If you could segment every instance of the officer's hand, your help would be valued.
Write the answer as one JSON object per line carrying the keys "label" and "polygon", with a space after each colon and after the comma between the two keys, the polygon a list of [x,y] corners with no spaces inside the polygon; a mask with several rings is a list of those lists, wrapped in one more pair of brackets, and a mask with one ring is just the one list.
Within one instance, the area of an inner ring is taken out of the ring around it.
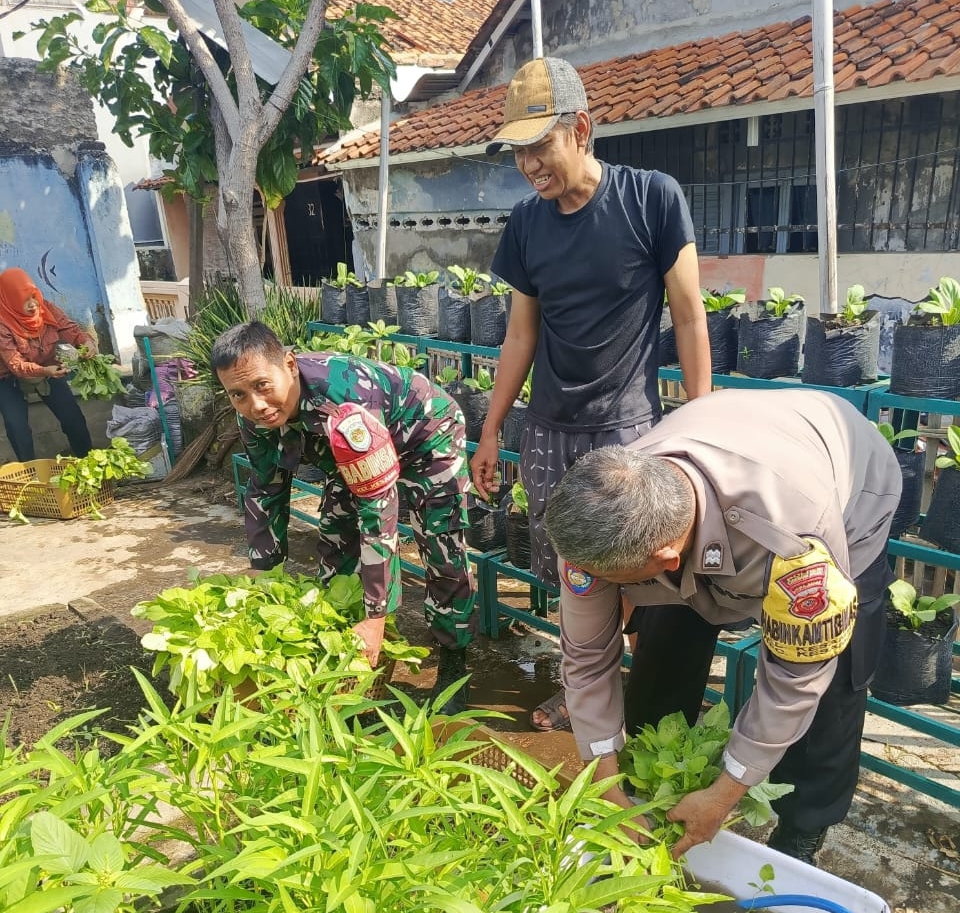
{"label": "officer's hand", "polygon": [[474,486],[483,498],[486,499],[497,493],[499,487],[497,477],[499,448],[496,435],[482,434],[476,450],[471,462],[471,468]]}
{"label": "officer's hand", "polygon": [[80,348],[78,357],[88,359],[93,358],[99,354],[98,347],[95,341],[91,338],[85,345]]}
{"label": "officer's hand", "polygon": [[49,378],[56,378],[63,377],[69,374],[69,370],[66,366],[59,364],[49,365],[44,367],[44,375]]}
{"label": "officer's hand", "polygon": [[683,823],[685,827],[685,834],[673,847],[671,852],[674,859],[678,859],[692,847],[698,844],[712,840],[729,814],[742,796],[746,793],[747,787],[734,780],[725,773],[722,773],[716,782],[706,789],[690,793],[683,798],[678,804],[668,811],[666,816],[668,820]]}
{"label": "officer's hand", "polygon": [[364,653],[373,669],[377,667],[384,635],[386,616],[367,618],[353,626],[353,630],[364,642]]}

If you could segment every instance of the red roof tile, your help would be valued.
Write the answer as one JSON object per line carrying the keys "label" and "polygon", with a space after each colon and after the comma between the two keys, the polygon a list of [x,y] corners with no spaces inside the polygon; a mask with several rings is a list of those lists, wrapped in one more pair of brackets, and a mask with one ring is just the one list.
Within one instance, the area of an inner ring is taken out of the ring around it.
{"label": "red roof tile", "polygon": [[[668,116],[710,108],[812,95],[812,25],[808,16],[796,20],[645,52],[579,67],[597,125]],[[885,0],[879,3],[835,13],[835,89],[842,92],[859,86],[880,87],[895,81],[917,82],[939,76],[960,75],[960,11],[956,3],[931,0]],[[456,99],[409,114],[390,125],[390,154],[480,145],[492,139],[501,123],[506,85],[471,91]],[[374,131],[320,153],[318,160],[328,164],[371,158],[378,154],[379,135]],[[442,4],[441,0],[391,0],[395,8],[408,1],[411,6]]]}
{"label": "red roof tile", "polygon": [[[496,5],[496,0],[375,0],[378,4],[391,8],[399,17],[385,21],[381,29],[387,39],[393,58],[403,60],[423,54],[431,54],[462,57],[473,39]],[[339,18],[356,5],[356,0],[329,0],[326,15],[328,19]]]}

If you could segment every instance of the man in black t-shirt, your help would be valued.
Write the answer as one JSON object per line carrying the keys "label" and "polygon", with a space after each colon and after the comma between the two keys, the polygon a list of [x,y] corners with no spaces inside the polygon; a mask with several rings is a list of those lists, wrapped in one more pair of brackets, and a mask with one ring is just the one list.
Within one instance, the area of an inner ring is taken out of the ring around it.
{"label": "man in black t-shirt", "polygon": [[[691,399],[710,390],[710,356],[692,222],[678,182],[662,173],[602,163],[593,156],[593,129],[583,84],[573,66],[557,58],[540,58],[522,66],[508,87],[504,125],[487,151],[492,154],[507,143],[534,191],[515,205],[492,264],[492,271],[513,286],[511,315],[500,358],[491,406],[472,465],[474,483],[481,493],[494,492],[499,430],[529,371],[534,366],[528,425],[521,449],[520,474],[529,502],[533,573],[548,587],[558,588],[557,560],[542,527],[547,498],[568,467],[586,451],[612,444],[632,445],[661,415],[657,376],[659,324],[666,291],[687,395]],[[569,728],[562,692],[533,711],[530,724],[541,730]]]}

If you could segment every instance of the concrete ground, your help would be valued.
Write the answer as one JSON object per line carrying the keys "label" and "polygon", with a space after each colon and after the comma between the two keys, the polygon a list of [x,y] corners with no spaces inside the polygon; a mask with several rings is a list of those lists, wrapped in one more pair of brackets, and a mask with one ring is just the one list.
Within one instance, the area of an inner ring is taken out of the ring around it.
{"label": "concrete ground", "polygon": [[[241,521],[233,501],[232,486],[218,476],[202,472],[177,485],[131,486],[122,489],[117,501],[105,509],[106,519],[66,521],[34,520],[26,527],[0,518],[0,615],[13,615],[39,606],[91,599],[120,620],[129,620],[129,607],[167,587],[185,585],[191,567],[204,573],[239,572],[247,567]],[[830,830],[819,866],[883,897],[895,913],[958,913],[960,902],[960,811],[865,770],[847,822]],[[570,733],[534,734],[527,725],[528,712],[556,689],[559,671],[557,646],[545,636],[522,629],[507,631],[497,642],[481,637],[470,661],[474,671],[473,704],[508,714],[490,725],[548,763],[577,764]],[[900,731],[881,720],[869,718],[864,747],[903,764],[924,770],[955,788],[960,787],[960,751],[910,731]],[[426,635],[418,600],[419,584],[410,578],[399,623],[411,640],[425,642]],[[310,572],[312,529],[295,522],[291,535],[291,571]],[[429,661],[423,675],[408,687],[426,694],[435,673]],[[960,703],[938,710],[949,724],[960,727]],[[764,833],[740,831],[761,841]]]}

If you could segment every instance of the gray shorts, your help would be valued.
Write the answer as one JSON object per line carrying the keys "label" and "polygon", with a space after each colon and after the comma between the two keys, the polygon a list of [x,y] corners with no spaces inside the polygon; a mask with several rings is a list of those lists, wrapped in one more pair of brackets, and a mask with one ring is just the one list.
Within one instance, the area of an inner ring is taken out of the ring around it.
{"label": "gray shorts", "polygon": [[547,538],[544,523],[544,515],[548,498],[568,468],[585,453],[604,446],[635,444],[656,422],[652,421],[642,424],[600,432],[584,433],[558,431],[532,423],[524,430],[520,450],[519,473],[528,497],[531,546],[531,572],[546,586],[556,590],[559,586],[557,556]]}

